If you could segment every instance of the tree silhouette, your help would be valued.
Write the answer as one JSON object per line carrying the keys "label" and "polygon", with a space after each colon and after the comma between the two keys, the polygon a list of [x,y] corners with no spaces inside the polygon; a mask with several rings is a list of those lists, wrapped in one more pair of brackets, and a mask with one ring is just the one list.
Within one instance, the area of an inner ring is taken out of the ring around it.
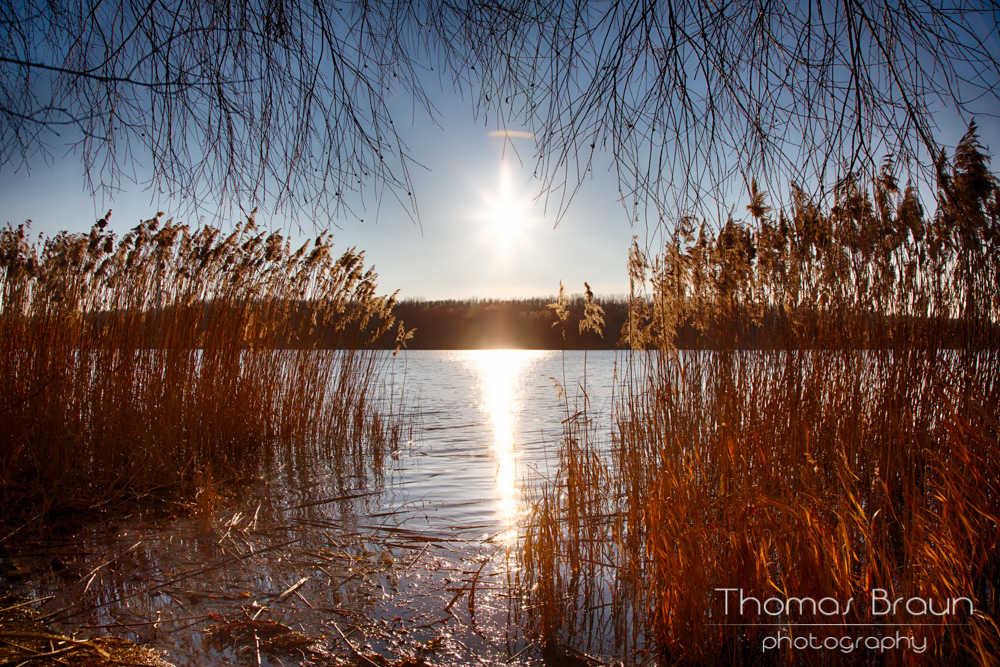
{"label": "tree silhouette", "polygon": [[945,0],[791,0],[720,2],[709,0],[446,2],[346,2],[83,0],[67,3],[3,0],[0,17],[0,165],[25,164],[67,140],[76,144],[94,188],[119,188],[132,172],[150,170],[153,186],[174,195],[239,200],[249,206],[267,197],[270,209],[334,211],[365,189],[392,192],[410,211],[417,211],[408,169],[414,164],[394,121],[390,100],[404,95],[421,113],[436,114],[432,90],[445,83],[472,97],[474,109],[500,126],[528,127],[536,137],[537,176],[561,213],[594,165],[594,153],[610,153],[624,203],[637,216],[661,217],[721,198],[746,174],[755,174],[764,190],[786,192],[785,183],[831,183],[840,170],[875,174],[885,153],[904,161],[938,154],[932,113],[948,105],[966,115],[996,106],[1000,76],[996,4]]}

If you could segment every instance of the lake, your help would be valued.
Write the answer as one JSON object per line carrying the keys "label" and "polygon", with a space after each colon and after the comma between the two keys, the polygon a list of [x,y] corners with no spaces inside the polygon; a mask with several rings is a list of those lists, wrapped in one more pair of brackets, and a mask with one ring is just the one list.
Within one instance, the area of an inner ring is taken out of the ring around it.
{"label": "lake", "polygon": [[59,629],[86,634],[115,633],[155,647],[176,665],[246,664],[250,665],[333,664],[344,658],[364,664],[397,664],[424,659],[435,664],[532,663],[539,649],[521,634],[523,611],[507,592],[517,574],[511,558],[524,508],[522,485],[555,472],[563,421],[583,405],[585,368],[587,410],[599,428],[610,421],[615,352],[480,350],[476,351],[413,351],[400,354],[391,364],[390,389],[412,415],[412,438],[380,460],[357,459],[320,462],[296,458],[280,461],[267,477],[242,484],[240,493],[209,490],[195,505],[163,508],[107,508],[99,521],[42,539],[9,540],[0,572],[12,589],[37,599]]}

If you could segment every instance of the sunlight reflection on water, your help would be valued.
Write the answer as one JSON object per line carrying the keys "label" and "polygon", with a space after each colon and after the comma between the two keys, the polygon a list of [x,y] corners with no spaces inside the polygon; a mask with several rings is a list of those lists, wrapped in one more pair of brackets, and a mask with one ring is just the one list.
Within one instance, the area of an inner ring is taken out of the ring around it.
{"label": "sunlight reflection on water", "polygon": [[480,407],[487,416],[493,433],[493,455],[496,461],[495,487],[497,495],[497,510],[498,518],[504,531],[500,539],[509,544],[516,540],[519,515],[519,490],[517,484],[517,469],[518,445],[516,435],[522,407],[522,387],[525,372],[547,353],[531,350],[480,350],[463,353],[463,360],[472,367],[479,377]]}

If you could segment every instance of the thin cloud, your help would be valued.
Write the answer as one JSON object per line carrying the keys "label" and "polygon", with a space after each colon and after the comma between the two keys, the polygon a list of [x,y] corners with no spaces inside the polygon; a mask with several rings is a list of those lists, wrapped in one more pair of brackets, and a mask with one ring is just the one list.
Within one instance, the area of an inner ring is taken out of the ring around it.
{"label": "thin cloud", "polygon": [[494,137],[518,138],[533,139],[535,138],[534,133],[524,131],[512,130],[495,130],[489,132],[487,136]]}

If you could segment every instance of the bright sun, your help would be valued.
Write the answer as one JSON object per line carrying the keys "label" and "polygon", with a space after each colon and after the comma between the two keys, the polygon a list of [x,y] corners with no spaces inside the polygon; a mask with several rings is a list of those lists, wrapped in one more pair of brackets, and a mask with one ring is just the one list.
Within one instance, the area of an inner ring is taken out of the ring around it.
{"label": "bright sun", "polygon": [[485,230],[489,236],[489,242],[498,243],[502,247],[507,248],[524,241],[524,237],[533,215],[533,203],[529,197],[519,192],[513,182],[512,168],[507,161],[501,161],[497,185],[495,190],[483,196]]}
{"label": "bright sun", "polygon": [[505,162],[501,162],[498,189],[493,202],[491,202],[490,223],[497,230],[519,226],[525,212],[519,211],[514,196],[509,165]]}

